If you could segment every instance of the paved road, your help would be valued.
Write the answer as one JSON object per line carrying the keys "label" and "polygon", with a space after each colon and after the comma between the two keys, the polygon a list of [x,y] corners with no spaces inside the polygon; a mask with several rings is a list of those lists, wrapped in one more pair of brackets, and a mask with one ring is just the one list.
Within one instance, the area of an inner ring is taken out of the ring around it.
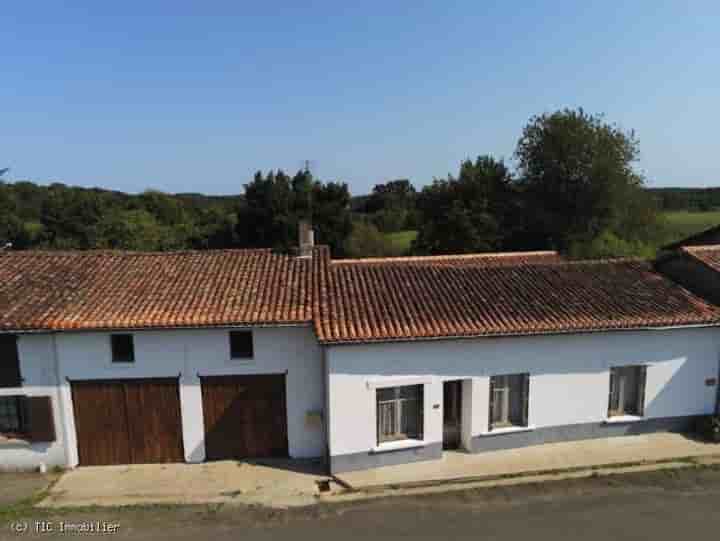
{"label": "paved road", "polygon": [[[510,539],[539,541],[576,540],[588,541],[638,539],[654,541],[703,538],[714,539],[720,530],[720,469],[698,469],[551,483],[521,487],[479,490],[419,497],[403,497],[331,506],[322,506],[302,511],[275,512],[257,509],[221,508],[150,509],[84,513],[47,518],[57,526],[59,520],[102,520],[119,524],[118,535],[108,536],[113,539],[155,540],[169,538],[183,540],[293,540],[324,541],[381,539],[444,540],[460,539],[485,540]],[[48,539],[53,535],[15,534],[7,527],[0,532],[1,539],[36,538]]]}

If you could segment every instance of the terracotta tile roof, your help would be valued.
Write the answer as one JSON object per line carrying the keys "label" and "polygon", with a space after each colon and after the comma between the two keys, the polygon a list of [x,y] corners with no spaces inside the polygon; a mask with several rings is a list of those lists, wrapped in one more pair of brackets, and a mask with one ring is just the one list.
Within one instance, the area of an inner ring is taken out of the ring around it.
{"label": "terracotta tile roof", "polygon": [[565,260],[557,251],[533,251],[531,252],[498,252],[454,255],[421,256],[351,259],[333,261],[333,264],[357,264],[420,263],[424,265],[447,266],[472,266],[476,265],[487,266],[517,265],[519,264],[560,262]]}
{"label": "terracotta tile roof", "polygon": [[693,258],[698,260],[714,270],[720,272],[720,245],[710,245],[708,246],[687,246],[682,248],[681,251]]}
{"label": "terracotta tile roof", "polygon": [[[311,322],[313,310],[313,259],[274,254],[269,250],[220,250],[158,253],[122,252],[0,252],[0,330],[50,330],[179,327],[196,326],[286,324]],[[325,248],[317,248],[316,253],[323,254]]]}
{"label": "terracotta tile roof", "polygon": [[637,260],[611,260],[586,262],[534,261],[530,258],[524,261],[500,264],[493,256],[448,257],[442,258],[405,258],[378,260],[348,260],[331,262],[323,276],[322,305],[316,315],[316,330],[322,343],[342,343],[462,337],[547,334],[703,324],[720,324],[720,309],[701,299],[654,271],[648,263]]}

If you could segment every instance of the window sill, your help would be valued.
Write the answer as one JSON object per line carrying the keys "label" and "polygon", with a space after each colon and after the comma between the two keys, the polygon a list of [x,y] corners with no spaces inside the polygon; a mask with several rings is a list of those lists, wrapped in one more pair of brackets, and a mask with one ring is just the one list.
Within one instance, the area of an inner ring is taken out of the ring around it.
{"label": "window sill", "polygon": [[23,448],[30,447],[31,443],[27,440],[16,437],[15,436],[7,437],[0,435],[0,449],[5,448]]}
{"label": "window sill", "polygon": [[606,424],[611,424],[630,423],[637,422],[645,420],[645,417],[633,415],[619,415],[617,416],[612,416],[605,419],[604,422]]}
{"label": "window sill", "polygon": [[378,445],[371,450],[372,453],[379,453],[400,450],[410,449],[423,447],[427,444],[425,440],[408,439],[406,440],[401,440],[382,443]]}
{"label": "window sill", "polygon": [[491,436],[505,434],[525,432],[536,430],[534,425],[529,425],[527,426],[511,426],[507,427],[497,428],[491,430],[480,434],[480,436]]}
{"label": "window sill", "polygon": [[256,362],[255,358],[230,358],[227,360],[227,364],[234,365],[252,365],[256,364]]}

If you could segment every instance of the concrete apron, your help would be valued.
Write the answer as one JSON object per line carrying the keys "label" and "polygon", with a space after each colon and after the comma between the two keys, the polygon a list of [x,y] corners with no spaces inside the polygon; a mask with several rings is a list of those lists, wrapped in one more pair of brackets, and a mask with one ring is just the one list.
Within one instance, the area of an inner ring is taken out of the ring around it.
{"label": "concrete apron", "polygon": [[498,480],[512,478],[526,478],[525,482],[534,482],[548,478],[578,477],[585,471],[588,476],[599,469],[616,471],[623,466],[664,463],[683,466],[691,463],[683,460],[693,457],[708,457],[720,453],[720,445],[694,440],[683,434],[669,433],[650,434],[539,445],[517,449],[472,454],[461,452],[444,452],[442,459],[335,474],[336,481],[351,491],[372,492],[402,488],[408,489],[441,485],[481,482],[487,485]]}
{"label": "concrete apron", "polygon": [[245,462],[226,461],[198,464],[165,464],[118,466],[82,467],[65,473],[51,489],[47,498],[40,503],[39,507],[51,507],[118,506],[160,504],[202,504],[217,503],[258,504],[274,507],[306,506],[316,502],[319,491],[319,482],[327,481],[322,462],[282,460],[281,461]]}

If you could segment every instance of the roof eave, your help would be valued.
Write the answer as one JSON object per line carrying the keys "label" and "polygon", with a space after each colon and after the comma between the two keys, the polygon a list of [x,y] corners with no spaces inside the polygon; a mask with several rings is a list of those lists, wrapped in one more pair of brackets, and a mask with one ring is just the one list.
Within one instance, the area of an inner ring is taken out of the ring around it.
{"label": "roof eave", "polygon": [[453,335],[418,337],[408,337],[365,339],[333,340],[320,340],[321,346],[345,346],[390,343],[402,343],[432,341],[465,340],[470,339],[497,338],[507,338],[574,335],[635,331],[660,331],[720,327],[720,320],[711,322],[676,325],[661,325],[634,327],[608,327],[593,329],[572,329],[566,330],[532,331]]}

